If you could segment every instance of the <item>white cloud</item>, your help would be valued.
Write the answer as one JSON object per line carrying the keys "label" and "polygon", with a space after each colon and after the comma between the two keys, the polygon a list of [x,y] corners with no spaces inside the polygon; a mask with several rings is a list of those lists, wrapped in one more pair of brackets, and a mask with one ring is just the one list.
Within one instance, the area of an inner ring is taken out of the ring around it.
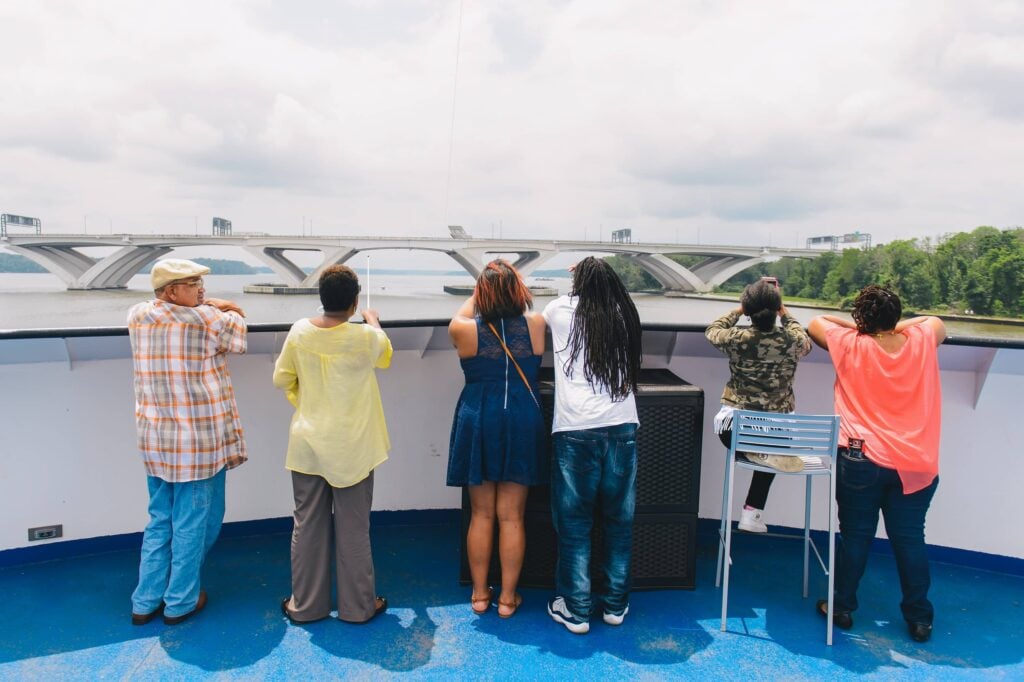
{"label": "white cloud", "polygon": [[606,0],[464,3],[453,126],[452,111],[460,3],[455,0],[362,1],[305,3],[182,0],[174,4],[66,0],[60,3],[22,3],[2,8],[6,50],[0,74],[6,104],[0,111],[0,179],[5,189],[3,211],[41,216],[46,230],[77,230],[85,214],[106,214],[116,230],[190,231],[213,215],[229,216],[240,229],[299,233],[305,218],[323,232],[444,235],[446,223],[459,223],[484,236],[500,221],[506,236],[580,237],[627,226],[643,241],[667,239],[797,243],[807,236],[861,229],[879,241],[937,234],[982,224],[1017,225],[1024,205],[1015,186],[1023,149],[1024,10],[1013,2],[808,1],[700,0],[642,3]]}

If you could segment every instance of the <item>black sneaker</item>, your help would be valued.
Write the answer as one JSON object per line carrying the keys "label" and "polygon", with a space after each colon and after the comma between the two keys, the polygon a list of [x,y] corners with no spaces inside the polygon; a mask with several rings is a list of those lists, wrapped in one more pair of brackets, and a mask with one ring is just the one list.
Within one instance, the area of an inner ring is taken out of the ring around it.
{"label": "black sneaker", "polygon": [[[833,609],[833,624],[840,629],[847,630],[851,629],[853,625],[853,620],[850,611],[841,611]],[[827,618],[827,609],[828,603],[826,599],[817,600],[816,607],[817,612],[823,617]]]}
{"label": "black sneaker", "polygon": [[908,631],[912,639],[917,642],[923,643],[930,640],[933,628],[932,624],[908,622]]}

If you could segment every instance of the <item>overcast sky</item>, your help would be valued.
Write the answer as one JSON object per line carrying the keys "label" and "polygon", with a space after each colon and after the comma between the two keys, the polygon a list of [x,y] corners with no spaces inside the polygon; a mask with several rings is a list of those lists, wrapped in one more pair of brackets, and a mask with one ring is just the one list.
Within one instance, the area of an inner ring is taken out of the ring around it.
{"label": "overcast sky", "polygon": [[0,67],[0,211],[42,218],[44,231],[184,232],[209,231],[212,215],[232,219],[236,231],[333,234],[446,236],[449,223],[481,236],[607,239],[610,229],[631,227],[637,240],[797,246],[813,235],[869,232],[876,242],[939,235],[985,224],[1007,227],[1023,224],[1024,3],[1012,1],[624,1],[333,0],[320,2],[178,0],[171,2],[50,0],[0,3],[5,42]]}

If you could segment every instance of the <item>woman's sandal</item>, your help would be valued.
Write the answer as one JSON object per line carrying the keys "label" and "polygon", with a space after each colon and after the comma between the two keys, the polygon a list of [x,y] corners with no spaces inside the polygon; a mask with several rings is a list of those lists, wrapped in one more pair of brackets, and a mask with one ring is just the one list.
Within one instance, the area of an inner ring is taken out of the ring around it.
{"label": "woman's sandal", "polygon": [[[479,596],[471,595],[471,607],[474,613],[478,615],[481,615],[487,612],[490,607],[493,600],[493,587],[487,587],[487,595],[478,597]],[[483,603],[483,608],[478,608],[477,605]]]}
{"label": "woman's sandal", "polygon": [[[506,602],[499,599],[498,602],[498,615],[502,618],[510,618],[515,615],[522,602],[522,598],[519,593],[515,593],[514,597],[512,602]],[[501,607],[509,608],[511,611],[507,613],[501,613]]]}

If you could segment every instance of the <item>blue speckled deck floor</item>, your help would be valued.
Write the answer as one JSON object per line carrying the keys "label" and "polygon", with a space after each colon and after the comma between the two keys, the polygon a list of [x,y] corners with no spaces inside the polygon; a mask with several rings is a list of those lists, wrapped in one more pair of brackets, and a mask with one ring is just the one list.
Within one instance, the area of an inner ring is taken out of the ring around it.
{"label": "blue speckled deck floor", "polygon": [[185,624],[168,628],[158,619],[141,628],[129,624],[129,596],[136,578],[137,552],[117,552],[0,569],[0,679],[189,679],[207,677],[257,679],[377,679],[387,677],[477,679],[817,679],[861,677],[919,679],[1024,679],[1024,578],[934,564],[932,597],[938,613],[933,641],[922,646],[908,639],[898,608],[898,582],[891,557],[873,555],[860,594],[862,602],[853,631],[836,631],[835,647],[824,646],[824,621],[813,613],[814,596],[824,594],[824,577],[815,577],[810,600],[800,599],[800,545],[770,538],[740,538],[736,544],[728,633],[719,632],[720,592],[714,588],[714,546],[702,547],[698,561],[698,590],[635,592],[625,624],[617,629],[594,621],[590,635],[577,637],[551,621],[545,611],[546,590],[523,590],[524,605],[514,619],[500,620],[493,609],[481,618],[470,613],[468,589],[456,583],[459,541],[454,524],[375,527],[373,536],[379,591],[390,599],[390,612],[366,625],[354,626],[332,619],[305,626],[290,626],[279,612],[279,601],[289,590],[288,535],[222,539],[211,553],[203,577],[211,601],[204,612]]}

